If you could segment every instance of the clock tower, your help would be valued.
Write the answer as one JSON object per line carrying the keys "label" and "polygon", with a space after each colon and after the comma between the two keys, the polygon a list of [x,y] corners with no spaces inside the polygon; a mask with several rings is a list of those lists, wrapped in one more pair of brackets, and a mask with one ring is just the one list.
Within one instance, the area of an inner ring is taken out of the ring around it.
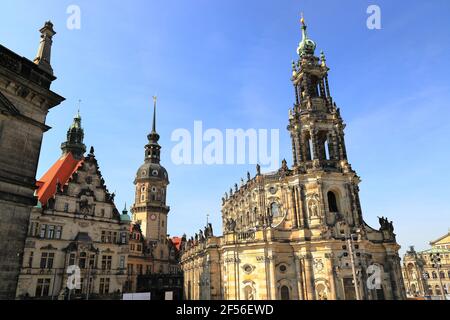
{"label": "clock tower", "polygon": [[161,146],[157,143],[160,137],[156,130],[156,97],[153,97],[154,105],[152,128],[151,133],[147,136],[148,142],[145,147],[145,157],[144,162],[138,170],[134,181],[135,187],[135,201],[132,207],[133,221],[140,224],[142,232],[146,240],[154,245],[165,243],[167,236],[167,217],[170,209],[166,204],[166,190],[169,183],[168,176],[166,169],[160,165],[160,152]]}

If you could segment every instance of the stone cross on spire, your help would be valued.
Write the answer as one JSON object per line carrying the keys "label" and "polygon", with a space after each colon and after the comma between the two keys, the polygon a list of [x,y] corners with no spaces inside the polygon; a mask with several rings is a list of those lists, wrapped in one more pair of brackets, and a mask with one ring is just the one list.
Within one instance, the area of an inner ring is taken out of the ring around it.
{"label": "stone cross on spire", "polygon": [[34,63],[42,69],[47,72],[53,75],[53,70],[50,63],[51,55],[52,38],[56,33],[53,28],[51,21],[47,21],[44,26],[39,30],[41,34],[41,39],[39,47],[36,58],[34,59]]}

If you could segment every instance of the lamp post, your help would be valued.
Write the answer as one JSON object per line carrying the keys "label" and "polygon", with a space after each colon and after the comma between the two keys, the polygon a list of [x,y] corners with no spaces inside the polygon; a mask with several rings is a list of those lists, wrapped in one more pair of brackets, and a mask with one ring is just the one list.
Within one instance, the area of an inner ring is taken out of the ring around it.
{"label": "lamp post", "polygon": [[442,282],[440,271],[441,263],[440,253],[430,253],[430,259],[432,263],[432,267],[435,268],[436,268],[440,286],[441,292],[441,293],[443,300],[446,300],[446,297]]}

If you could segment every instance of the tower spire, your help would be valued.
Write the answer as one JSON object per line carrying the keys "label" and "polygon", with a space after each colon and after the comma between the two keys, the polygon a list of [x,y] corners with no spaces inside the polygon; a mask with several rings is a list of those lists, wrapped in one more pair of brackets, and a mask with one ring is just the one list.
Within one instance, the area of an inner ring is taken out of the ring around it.
{"label": "tower spire", "polygon": [[154,107],[153,114],[152,132],[152,133],[156,133],[156,108],[157,100],[157,96],[153,96]]}
{"label": "tower spire", "polygon": [[67,140],[61,144],[61,148],[64,155],[71,153],[74,158],[78,159],[82,158],[86,150],[86,146],[83,142],[84,136],[84,131],[81,125],[81,118],[79,108],[77,113],[74,117],[73,121],[67,132]]}
{"label": "tower spire", "polygon": [[145,160],[154,163],[159,163],[160,161],[160,151],[161,147],[158,143],[160,137],[158,133],[156,131],[156,109],[157,97],[153,95],[153,114],[152,129],[150,133],[147,137],[149,142],[145,147],[146,151],[145,152]]}
{"label": "tower spire", "polygon": [[298,47],[297,52],[301,57],[305,55],[314,55],[314,52],[316,47],[316,43],[312,40],[308,38],[307,31],[307,27],[302,11],[301,16],[301,20],[300,20],[302,27],[301,26],[302,32],[302,39]]}

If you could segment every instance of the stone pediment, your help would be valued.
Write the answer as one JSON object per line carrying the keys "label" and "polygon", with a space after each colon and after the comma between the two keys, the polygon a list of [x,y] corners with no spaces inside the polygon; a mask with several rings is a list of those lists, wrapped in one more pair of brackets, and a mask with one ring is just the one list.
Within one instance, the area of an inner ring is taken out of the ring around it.
{"label": "stone pediment", "polygon": [[43,250],[59,250],[55,247],[53,247],[50,243],[49,245],[41,247],[40,249]]}

